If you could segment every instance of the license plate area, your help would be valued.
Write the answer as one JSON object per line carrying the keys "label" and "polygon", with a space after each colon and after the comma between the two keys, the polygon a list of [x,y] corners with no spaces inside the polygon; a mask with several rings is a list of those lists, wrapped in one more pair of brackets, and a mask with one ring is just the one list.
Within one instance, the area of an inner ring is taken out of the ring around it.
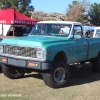
{"label": "license plate area", "polygon": [[11,58],[8,58],[8,64],[17,66],[21,67],[19,66],[26,67],[26,61],[24,60],[15,59]]}

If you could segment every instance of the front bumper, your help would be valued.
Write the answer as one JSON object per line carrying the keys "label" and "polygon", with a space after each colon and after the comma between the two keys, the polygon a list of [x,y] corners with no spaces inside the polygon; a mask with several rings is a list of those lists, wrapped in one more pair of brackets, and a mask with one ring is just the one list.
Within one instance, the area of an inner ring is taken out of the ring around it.
{"label": "front bumper", "polygon": [[2,56],[0,58],[0,62],[5,64],[14,66],[19,67],[27,68],[32,69],[43,70],[47,70],[52,69],[52,62],[40,62],[26,59],[21,59],[8,57]]}

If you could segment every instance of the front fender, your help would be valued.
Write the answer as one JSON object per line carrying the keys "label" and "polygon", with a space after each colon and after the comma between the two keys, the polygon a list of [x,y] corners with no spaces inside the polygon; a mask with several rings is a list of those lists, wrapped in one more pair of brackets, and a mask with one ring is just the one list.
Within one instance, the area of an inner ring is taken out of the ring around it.
{"label": "front fender", "polygon": [[49,50],[47,53],[47,61],[51,61],[56,59],[54,58],[60,53],[64,54],[62,55],[65,59],[66,57],[67,64],[71,63],[72,59],[72,54],[71,50],[67,49],[63,49],[61,48],[57,49],[57,48],[53,50]]}

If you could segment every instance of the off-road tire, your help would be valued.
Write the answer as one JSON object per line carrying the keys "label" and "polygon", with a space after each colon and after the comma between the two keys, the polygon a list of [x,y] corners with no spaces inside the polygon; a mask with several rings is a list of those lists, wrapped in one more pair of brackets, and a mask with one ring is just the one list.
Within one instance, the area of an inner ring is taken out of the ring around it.
{"label": "off-road tire", "polygon": [[[56,61],[53,66],[53,69],[45,73],[43,73],[43,77],[44,83],[48,86],[52,88],[60,88],[66,86],[67,83],[69,78],[70,72],[69,68],[65,62],[61,61]],[[60,73],[61,75],[63,72],[64,74],[61,78],[61,80],[59,77]],[[58,80],[57,78],[58,76]]]}
{"label": "off-road tire", "polygon": [[23,77],[25,73],[24,69],[22,68],[17,67],[4,64],[2,64],[2,71],[5,76],[11,79],[17,79]]}

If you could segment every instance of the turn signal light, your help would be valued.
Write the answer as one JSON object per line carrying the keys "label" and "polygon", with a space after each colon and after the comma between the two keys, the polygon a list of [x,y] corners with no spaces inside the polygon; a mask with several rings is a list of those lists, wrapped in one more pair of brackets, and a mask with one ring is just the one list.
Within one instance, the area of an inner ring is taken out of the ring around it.
{"label": "turn signal light", "polygon": [[33,62],[28,62],[28,66],[32,66],[30,67],[34,66],[33,67],[37,65]]}
{"label": "turn signal light", "polygon": [[7,60],[6,58],[2,58],[2,60],[1,58],[2,62],[5,62],[6,64]]}

